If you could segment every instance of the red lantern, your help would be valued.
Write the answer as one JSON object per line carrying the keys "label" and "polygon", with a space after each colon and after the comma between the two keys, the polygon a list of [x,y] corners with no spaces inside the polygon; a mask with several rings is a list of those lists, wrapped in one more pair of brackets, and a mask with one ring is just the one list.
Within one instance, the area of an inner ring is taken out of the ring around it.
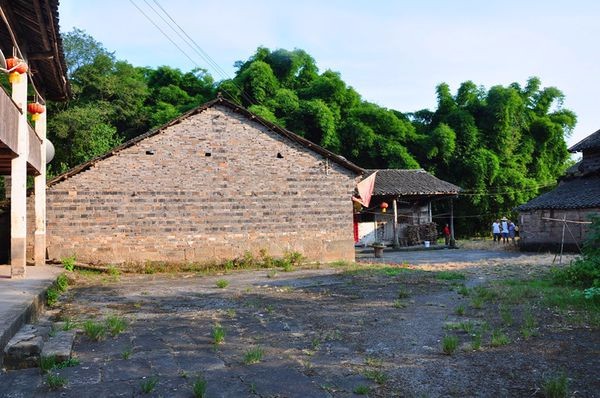
{"label": "red lantern", "polygon": [[388,205],[386,202],[382,202],[380,205],[380,206],[382,213],[385,213],[387,211]]}
{"label": "red lantern", "polygon": [[44,113],[45,109],[44,105],[41,104],[37,102],[33,102],[28,104],[28,112],[32,114],[32,119],[33,121],[37,121],[42,113]]}
{"label": "red lantern", "polygon": [[9,75],[9,79],[10,83],[18,83],[20,80],[20,75],[26,73],[28,70],[27,64],[22,60],[15,57],[13,57],[6,60],[7,67],[10,72]]}

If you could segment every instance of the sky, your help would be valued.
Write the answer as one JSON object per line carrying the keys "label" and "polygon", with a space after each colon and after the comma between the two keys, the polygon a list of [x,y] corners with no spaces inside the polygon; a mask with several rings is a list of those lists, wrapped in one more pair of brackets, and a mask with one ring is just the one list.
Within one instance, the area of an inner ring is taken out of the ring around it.
{"label": "sky", "polygon": [[[519,0],[412,0],[235,0],[221,1],[177,0],[60,0],[59,13],[61,30],[64,34],[76,27],[82,29],[99,41],[118,58],[137,66],[169,65],[186,72],[198,66],[207,69],[216,80],[235,76],[234,61],[249,59],[260,45],[272,49],[303,49],[315,59],[321,72],[330,69],[340,73],[343,80],[358,91],[364,99],[387,108],[407,112],[436,107],[435,87],[442,82],[448,83],[454,93],[462,82],[469,80],[488,89],[495,85],[507,85],[514,82],[524,85],[530,76],[539,76],[544,87],[555,86],[565,94],[564,107],[577,113],[578,123],[567,142],[569,146],[600,129],[600,107],[598,103],[600,84],[600,1],[590,0]],[[159,11],[158,2],[168,13],[218,66],[221,71],[214,69],[180,39],[154,12],[150,6]],[[134,4],[155,21],[192,59],[188,58],[153,25]]]}

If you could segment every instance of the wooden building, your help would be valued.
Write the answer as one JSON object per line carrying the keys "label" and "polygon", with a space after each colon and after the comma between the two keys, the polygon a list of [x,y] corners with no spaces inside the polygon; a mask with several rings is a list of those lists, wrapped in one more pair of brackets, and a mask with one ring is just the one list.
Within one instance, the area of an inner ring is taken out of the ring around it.
{"label": "wooden building", "polygon": [[[384,169],[382,170],[368,170],[365,179],[376,173],[372,195],[368,208],[361,209],[355,216],[355,240],[360,244],[364,245],[379,241],[389,245],[402,246],[420,244],[425,241],[435,242],[438,232],[432,218],[432,202],[443,199],[450,200],[458,195],[461,189],[457,186],[448,182],[444,181],[421,169],[414,170]],[[385,213],[381,206],[382,202],[387,205]]]}
{"label": "wooden building", "polygon": [[[0,3],[0,46],[3,56],[0,60],[8,59],[2,70],[9,74],[10,94],[0,88],[0,175],[5,176],[7,204],[7,211],[0,214],[4,222],[4,235],[0,247],[0,263],[10,262],[12,277],[22,277],[26,273],[26,239],[27,233],[26,188],[27,176],[33,176],[36,195],[34,221],[31,233],[35,249],[33,255],[35,264],[43,264],[45,260],[45,218],[46,114],[45,109],[36,105],[36,120],[33,129],[28,122],[28,102],[43,105],[45,99],[66,100],[70,94],[66,74],[66,68],[58,27],[58,0],[13,0]],[[35,93],[28,100],[28,92]]]}
{"label": "wooden building", "polygon": [[580,162],[570,168],[554,190],[543,194],[518,207],[520,230],[520,245],[523,250],[560,250],[561,246],[566,250],[579,251],[586,237],[591,215],[600,215],[600,129],[568,149],[573,153],[582,152],[583,156]]}

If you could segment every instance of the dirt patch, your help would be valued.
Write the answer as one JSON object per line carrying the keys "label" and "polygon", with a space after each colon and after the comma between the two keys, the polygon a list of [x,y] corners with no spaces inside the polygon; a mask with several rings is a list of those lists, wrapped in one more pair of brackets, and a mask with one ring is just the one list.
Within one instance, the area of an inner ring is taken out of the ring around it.
{"label": "dirt patch", "polygon": [[[77,321],[94,319],[100,322],[110,315],[122,316],[129,324],[124,332],[96,343],[81,334],[75,344],[75,355],[81,360],[80,366],[59,370],[70,381],[62,396],[139,395],[149,377],[158,380],[152,394],[167,396],[191,396],[193,383],[201,376],[207,383],[207,396],[238,397],[350,397],[365,393],[372,397],[463,396],[541,396],[543,381],[563,371],[569,378],[570,391],[579,396],[594,397],[600,389],[600,333],[585,322],[565,326],[564,315],[532,303],[535,297],[524,296],[510,305],[494,283],[513,278],[532,277],[548,269],[553,257],[527,257],[523,259],[466,261],[439,264],[363,265],[284,272],[271,270],[238,272],[216,276],[176,275],[134,275],[80,279],[63,300],[62,315]],[[457,338],[457,349],[450,355],[444,354],[442,345],[446,336]],[[0,375],[0,382],[17,389],[18,373]],[[45,391],[41,379],[27,387],[34,394]],[[215,327],[223,329],[223,342],[215,345]],[[228,286],[219,289],[217,280],[227,280]],[[525,338],[523,327],[531,329]],[[248,358],[260,356],[254,364]]]}

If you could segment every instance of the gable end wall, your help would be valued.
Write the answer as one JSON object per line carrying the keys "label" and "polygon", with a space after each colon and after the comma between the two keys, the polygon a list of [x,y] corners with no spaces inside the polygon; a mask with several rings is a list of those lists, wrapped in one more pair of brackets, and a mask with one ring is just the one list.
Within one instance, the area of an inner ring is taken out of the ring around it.
{"label": "gable end wall", "polygon": [[249,251],[255,254],[263,248],[276,257],[287,251],[299,251],[310,259],[319,261],[354,260],[351,196],[357,176],[352,172],[240,115],[225,107],[214,106],[97,163],[93,167],[49,188],[47,193],[48,235],[48,258],[59,259],[75,254],[80,261],[110,263],[156,261],[177,262],[207,262],[231,259]]}

